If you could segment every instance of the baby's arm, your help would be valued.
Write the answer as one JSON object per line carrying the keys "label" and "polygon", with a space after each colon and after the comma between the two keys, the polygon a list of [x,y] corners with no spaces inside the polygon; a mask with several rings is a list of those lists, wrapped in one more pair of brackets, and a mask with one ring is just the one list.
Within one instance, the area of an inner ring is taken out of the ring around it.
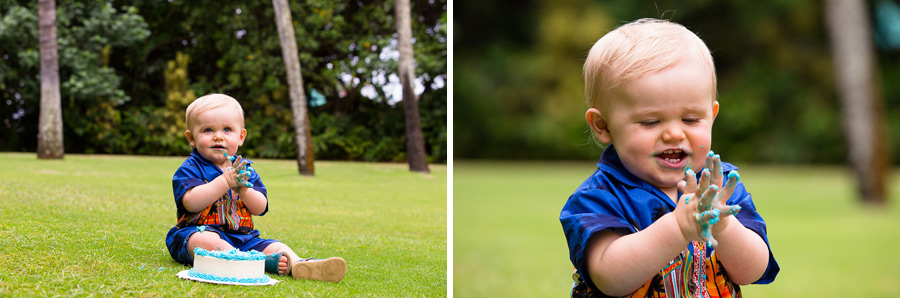
{"label": "baby's arm", "polygon": [[756,281],[764,274],[768,264],[769,255],[767,245],[760,236],[751,230],[745,227],[732,215],[723,219],[718,225],[723,225],[722,229],[719,233],[713,232],[715,238],[718,239],[719,245],[715,251],[720,261],[725,268],[731,281],[736,284],[742,285],[746,285]]}
{"label": "baby's arm", "polygon": [[182,198],[183,205],[187,211],[194,213],[199,212],[211,205],[220,198],[231,188],[237,186],[237,183],[234,177],[233,169],[229,168],[221,175],[208,183],[196,186],[185,192]]}
{"label": "baby's arm", "polygon": [[254,189],[249,187],[245,187],[241,186],[238,192],[242,202],[243,202],[245,207],[249,210],[252,215],[259,215],[263,213],[266,209],[267,203],[267,198],[260,192]]}
{"label": "baby's arm", "polygon": [[644,230],[623,236],[609,230],[602,231],[594,235],[588,243],[585,252],[586,267],[594,283],[604,294],[614,296],[622,296],[632,293],[649,280],[685,249],[689,242],[682,232],[676,214],[679,208],[688,208],[680,206],[675,211],[664,215]]}
{"label": "baby's arm", "polygon": [[[769,255],[767,245],[759,235],[744,226],[733,216],[725,216],[717,223],[712,226],[712,235],[718,242],[718,246],[715,251],[720,261],[725,268],[731,281],[736,284],[743,285],[749,284],[757,280],[764,274],[768,264]],[[722,185],[724,179],[721,160],[717,154],[708,159],[712,167],[712,181],[714,185]],[[732,171],[729,177],[729,183],[725,187],[721,195],[722,199],[716,201],[718,207],[724,206],[724,202],[731,196],[739,178],[736,171]]]}

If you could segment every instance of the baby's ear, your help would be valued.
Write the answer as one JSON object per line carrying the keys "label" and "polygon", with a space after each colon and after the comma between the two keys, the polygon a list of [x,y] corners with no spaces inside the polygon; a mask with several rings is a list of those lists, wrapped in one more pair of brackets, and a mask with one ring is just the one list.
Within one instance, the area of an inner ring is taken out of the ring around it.
{"label": "baby's ear", "polygon": [[713,104],[712,115],[713,121],[716,118],[719,111],[719,103],[718,101],[714,101]]}
{"label": "baby's ear", "polygon": [[591,108],[586,111],[585,118],[586,121],[595,136],[596,136],[597,140],[604,144],[611,144],[613,141],[612,136],[608,128],[608,123],[599,109]]}
{"label": "baby's ear", "polygon": [[185,133],[185,137],[189,143],[189,144],[191,147],[195,147],[195,142],[190,130],[186,130]]}

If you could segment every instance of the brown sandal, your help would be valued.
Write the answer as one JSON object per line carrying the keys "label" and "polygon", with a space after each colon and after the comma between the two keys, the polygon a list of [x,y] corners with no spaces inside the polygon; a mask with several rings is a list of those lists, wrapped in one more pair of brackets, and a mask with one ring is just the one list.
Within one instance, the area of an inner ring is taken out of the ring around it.
{"label": "brown sandal", "polygon": [[295,262],[289,270],[294,278],[299,279],[307,279],[324,281],[337,282],[343,279],[346,273],[347,269],[345,260],[339,257],[332,257],[327,259],[316,259],[310,258]]}

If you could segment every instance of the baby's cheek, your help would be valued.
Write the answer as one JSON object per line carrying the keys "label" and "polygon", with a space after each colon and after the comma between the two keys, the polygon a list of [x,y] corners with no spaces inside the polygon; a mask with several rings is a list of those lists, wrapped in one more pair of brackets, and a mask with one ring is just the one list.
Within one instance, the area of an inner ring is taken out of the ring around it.
{"label": "baby's cheek", "polygon": [[695,150],[695,152],[691,157],[691,158],[692,169],[699,173],[706,165],[705,153],[701,154],[701,152],[696,152]]}

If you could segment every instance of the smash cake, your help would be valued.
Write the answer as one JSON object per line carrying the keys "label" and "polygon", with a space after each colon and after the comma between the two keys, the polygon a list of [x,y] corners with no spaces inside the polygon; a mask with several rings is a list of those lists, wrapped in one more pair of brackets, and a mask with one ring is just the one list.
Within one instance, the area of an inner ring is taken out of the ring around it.
{"label": "smash cake", "polygon": [[208,251],[198,247],[194,251],[194,261],[192,269],[179,272],[177,276],[191,280],[220,284],[243,285],[271,285],[279,282],[265,274],[265,254],[257,251],[242,252],[236,249],[228,251]]}

